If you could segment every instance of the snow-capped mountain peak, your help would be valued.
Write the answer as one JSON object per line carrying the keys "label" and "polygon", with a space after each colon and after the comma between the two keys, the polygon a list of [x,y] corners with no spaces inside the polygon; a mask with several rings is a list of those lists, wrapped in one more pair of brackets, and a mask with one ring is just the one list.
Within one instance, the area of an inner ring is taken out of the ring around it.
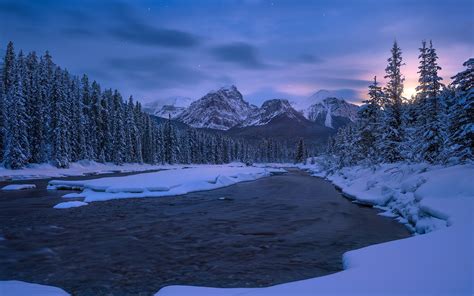
{"label": "snow-capped mountain peak", "polygon": [[242,95],[234,85],[227,87],[223,87],[216,91],[210,92],[200,99],[192,103],[177,119],[194,127],[203,128],[208,128],[226,130],[243,122],[256,108],[255,106],[251,105],[243,99]]}
{"label": "snow-capped mountain peak", "polygon": [[347,102],[345,100],[333,97],[329,97],[322,100],[321,102],[311,105],[308,109],[304,110],[305,117],[312,121],[324,123],[325,126],[332,128],[338,128],[336,127],[341,124],[335,124],[335,120],[340,121],[344,119],[354,122],[357,117],[358,106]]}
{"label": "snow-capped mountain peak", "polygon": [[300,120],[302,116],[292,107],[288,100],[284,99],[272,99],[264,102],[260,108],[259,108],[244,121],[241,126],[249,126],[264,125],[270,122],[274,118],[278,116],[284,115],[289,118],[294,119]]}
{"label": "snow-capped mountain peak", "polygon": [[150,102],[144,105],[144,111],[148,113],[159,117],[168,118],[169,116],[173,119],[177,117],[183,113],[188,105],[191,103],[192,99],[187,97],[174,96],[176,97],[171,97],[161,100]]}

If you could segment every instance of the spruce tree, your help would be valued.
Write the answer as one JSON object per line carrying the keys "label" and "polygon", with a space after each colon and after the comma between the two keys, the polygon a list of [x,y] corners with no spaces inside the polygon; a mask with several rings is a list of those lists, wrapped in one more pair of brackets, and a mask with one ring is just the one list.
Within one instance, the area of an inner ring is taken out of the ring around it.
{"label": "spruce tree", "polygon": [[306,148],[305,149],[304,139],[302,138],[300,138],[298,142],[296,151],[295,156],[295,163],[302,163],[304,160],[305,156],[305,152]]}
{"label": "spruce tree", "polygon": [[358,115],[358,132],[360,135],[358,146],[360,147],[361,151],[370,162],[375,162],[379,154],[376,147],[380,146],[381,137],[380,133],[381,115],[381,102],[384,95],[381,88],[378,83],[375,75],[374,81],[369,87],[369,91],[368,93],[369,99],[363,102],[364,104],[359,108]]}
{"label": "spruce tree", "polygon": [[[8,60],[8,70],[4,70],[4,74],[8,75],[4,81],[4,85],[8,85],[6,97],[6,105],[8,112],[6,126],[4,163],[6,168],[15,169],[24,167],[27,163],[30,157],[26,118],[26,112],[23,81],[21,75],[26,67],[23,56],[20,52],[20,54],[17,61],[13,54],[13,59]],[[9,55],[8,50],[13,50],[13,46],[9,47],[7,51],[7,56]]]}
{"label": "spruce tree", "polygon": [[474,155],[473,153],[474,145],[474,58],[471,58],[462,65],[467,68],[467,69],[453,76],[451,86],[454,91],[454,102],[450,108],[449,125],[449,142],[451,151],[450,151],[449,155],[458,161],[472,160]]}
{"label": "spruce tree", "polygon": [[419,86],[417,86],[417,97],[416,102],[418,109],[417,114],[418,125],[416,138],[419,145],[419,154],[422,159],[432,163],[437,160],[441,152],[443,146],[442,129],[442,125],[440,121],[440,95],[443,85],[439,82],[443,79],[438,76],[438,71],[441,70],[437,63],[438,56],[430,41],[430,47],[426,48],[426,43],[424,40],[420,49],[419,82]]}
{"label": "spruce tree", "polygon": [[401,55],[402,53],[396,41],[394,43],[391,52],[391,56],[388,60],[388,65],[385,69],[386,73],[385,77],[388,81],[384,90],[385,95],[383,100],[384,116],[382,123],[382,133],[381,152],[385,162],[394,162],[402,160],[401,150],[404,138],[402,124],[402,98],[404,78],[401,73],[400,69],[403,64]]}

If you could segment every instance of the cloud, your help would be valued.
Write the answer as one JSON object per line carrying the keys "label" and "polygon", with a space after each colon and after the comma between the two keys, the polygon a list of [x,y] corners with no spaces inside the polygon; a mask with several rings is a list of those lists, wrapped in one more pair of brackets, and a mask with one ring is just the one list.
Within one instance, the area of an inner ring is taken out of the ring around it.
{"label": "cloud", "polygon": [[307,64],[315,64],[323,62],[324,61],[320,58],[314,55],[306,53],[305,53],[298,55],[294,60],[295,62]]}
{"label": "cloud", "polygon": [[35,16],[34,11],[32,7],[28,5],[24,5],[23,3],[15,1],[8,1],[6,2],[0,3],[0,12],[7,15],[13,14],[21,18],[28,18],[33,17]]}
{"label": "cloud", "polygon": [[126,79],[132,79],[134,85],[148,89],[168,88],[180,86],[185,86],[194,85],[210,77],[197,68],[190,67],[184,64],[175,56],[169,55],[136,57],[126,58],[110,58],[105,61],[105,66],[119,73]]}
{"label": "cloud", "polygon": [[115,28],[110,31],[113,36],[123,41],[133,42],[139,44],[153,46],[158,46],[178,48],[184,48],[193,47],[201,43],[198,37],[190,33],[183,31],[171,29],[157,28],[145,24],[132,22],[128,22],[127,24],[119,28]]}
{"label": "cloud", "polygon": [[89,37],[98,35],[100,34],[96,31],[91,30],[89,29],[76,27],[72,27],[70,28],[66,28],[61,31],[61,33],[69,37]]}
{"label": "cloud", "polygon": [[227,44],[218,46],[211,49],[211,52],[214,57],[221,61],[232,63],[240,66],[244,68],[253,69],[261,69],[269,67],[261,61],[258,56],[258,52],[256,48],[248,43],[240,42],[235,42]]}

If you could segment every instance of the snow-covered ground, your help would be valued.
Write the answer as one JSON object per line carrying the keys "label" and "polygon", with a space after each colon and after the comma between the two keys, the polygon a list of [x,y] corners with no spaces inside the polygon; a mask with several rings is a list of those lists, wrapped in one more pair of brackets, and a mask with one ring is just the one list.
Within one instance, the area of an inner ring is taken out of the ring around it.
{"label": "snow-covered ground", "polygon": [[0,166],[0,181],[5,180],[16,180],[37,179],[57,177],[80,176],[90,174],[99,174],[119,172],[132,172],[152,170],[178,168],[185,166],[183,165],[155,165],[132,163],[130,164],[118,165],[111,163],[99,163],[87,160],[83,160],[75,163],[71,163],[69,168],[65,169],[58,168],[48,164],[32,164],[25,168],[16,170],[7,169]]}
{"label": "snow-covered ground", "polygon": [[326,177],[357,202],[372,204],[385,209],[390,214],[395,214],[401,223],[405,223],[416,232],[414,236],[409,238],[375,245],[345,253],[343,257],[344,271],[322,277],[278,285],[266,288],[242,288],[230,289],[182,286],[170,286],[159,291],[156,295],[162,296],[179,295],[231,296],[244,295],[248,296],[263,295],[420,295],[472,295],[474,279],[473,271],[474,259],[473,233],[474,197],[474,164],[448,167],[398,163],[379,166],[375,168],[354,167],[341,170],[329,175],[317,165],[300,166],[313,172],[315,176]]}
{"label": "snow-covered ground", "polygon": [[[250,181],[276,173],[286,172],[282,169],[249,167],[236,163],[228,165],[203,165],[192,167],[148,173],[119,177],[102,178],[90,180],[73,181],[61,180],[53,180],[49,182],[48,189],[79,189],[83,191],[79,194],[68,194],[64,196],[67,198],[73,197],[82,198],[85,203],[97,201],[102,201],[114,199],[151,197],[159,197],[185,194],[190,192],[216,189],[222,187],[245,181]],[[78,204],[71,204],[71,202],[67,202],[56,205],[55,208],[65,208],[71,206],[81,206],[85,205],[84,203]]]}

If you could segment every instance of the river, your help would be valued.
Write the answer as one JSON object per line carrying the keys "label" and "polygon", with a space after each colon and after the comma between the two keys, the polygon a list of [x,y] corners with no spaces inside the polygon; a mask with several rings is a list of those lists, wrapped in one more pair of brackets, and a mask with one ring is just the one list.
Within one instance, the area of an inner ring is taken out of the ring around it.
{"label": "river", "polygon": [[[83,207],[67,209],[52,209],[54,205],[66,199],[60,197],[72,191],[49,191],[44,188],[49,180],[33,180],[20,182],[38,185],[37,189],[11,192],[0,191],[0,280],[20,280],[59,287],[74,295],[152,295],[162,287],[173,284],[224,287],[261,287],[330,274],[342,270],[342,256],[344,252],[374,244],[407,237],[411,234],[405,227],[392,219],[378,215],[379,210],[355,204],[342,196],[331,183],[298,170],[290,170],[288,174],[272,176],[211,191],[197,192],[175,197],[128,199],[93,203]],[[104,176],[66,178],[69,179],[90,179]],[[1,187],[12,182],[0,182]]]}

